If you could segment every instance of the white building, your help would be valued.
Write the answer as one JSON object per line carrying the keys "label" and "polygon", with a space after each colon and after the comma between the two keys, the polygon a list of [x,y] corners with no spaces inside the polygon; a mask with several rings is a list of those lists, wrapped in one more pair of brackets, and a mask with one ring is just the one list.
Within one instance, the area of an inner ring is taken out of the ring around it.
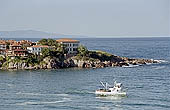
{"label": "white building", "polygon": [[75,40],[67,38],[64,38],[56,40],[57,42],[65,45],[66,47],[67,52],[68,50],[68,53],[73,54],[77,53],[77,51],[80,41],[79,40]]}
{"label": "white building", "polygon": [[49,46],[45,45],[33,45],[35,46],[27,47],[28,52],[31,53],[35,54],[40,55],[43,48],[51,48]]}
{"label": "white building", "polygon": [[5,55],[6,53],[6,46],[7,46],[6,42],[2,41],[1,43],[0,41],[0,53],[1,55]]}
{"label": "white building", "polygon": [[7,46],[5,42],[0,42],[0,49],[2,50],[6,50],[6,46]]}

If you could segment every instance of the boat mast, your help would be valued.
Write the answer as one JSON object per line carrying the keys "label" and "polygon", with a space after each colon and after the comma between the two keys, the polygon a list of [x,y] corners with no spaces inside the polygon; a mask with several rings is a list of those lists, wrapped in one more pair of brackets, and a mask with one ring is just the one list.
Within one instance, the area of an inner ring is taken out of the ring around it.
{"label": "boat mast", "polygon": [[100,81],[101,84],[105,89],[106,87],[103,82]]}
{"label": "boat mast", "polygon": [[107,87],[108,85],[106,81],[106,83],[106,89],[107,91]]}

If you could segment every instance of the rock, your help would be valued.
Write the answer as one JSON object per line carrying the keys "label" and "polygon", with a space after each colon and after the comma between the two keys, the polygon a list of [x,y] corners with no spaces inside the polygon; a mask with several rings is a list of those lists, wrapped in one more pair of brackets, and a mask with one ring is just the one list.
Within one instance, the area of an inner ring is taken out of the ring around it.
{"label": "rock", "polygon": [[112,67],[118,66],[118,62],[114,62],[116,63],[112,62]]}
{"label": "rock", "polygon": [[48,63],[46,66],[47,69],[52,69],[51,63]]}
{"label": "rock", "polygon": [[94,67],[99,68],[104,68],[105,66],[105,64],[101,62],[94,65],[96,66]]}
{"label": "rock", "polygon": [[27,67],[26,63],[25,62],[23,63],[22,64],[21,68],[23,69]]}
{"label": "rock", "polygon": [[112,66],[111,62],[110,61],[106,61],[104,62],[105,66],[105,67],[109,67]]}
{"label": "rock", "polygon": [[14,68],[14,63],[13,62],[9,62],[9,64],[8,68],[10,69],[14,69],[15,67]]}
{"label": "rock", "polygon": [[124,57],[116,56],[117,55],[108,54],[105,52],[93,52],[88,56],[73,56],[63,59],[65,58],[57,58],[54,56],[44,58],[43,61],[40,62],[40,64],[35,64],[31,65],[26,63],[21,60],[20,61],[15,63],[11,62],[10,61],[11,59],[8,61],[0,62],[0,66],[4,65],[3,64],[3,63],[7,63],[5,65],[9,64],[8,65],[8,67],[3,66],[5,67],[2,68],[17,69],[49,69],[66,68],[72,67],[89,68],[98,68],[111,67],[120,66],[118,67],[127,66],[130,64],[136,65],[150,63],[158,63],[158,61],[145,59],[136,59]]}
{"label": "rock", "polygon": [[77,66],[71,58],[69,61],[70,67],[76,67]]}
{"label": "rock", "polygon": [[125,62],[120,62],[119,65],[122,66],[128,66],[130,65]]}
{"label": "rock", "polygon": [[91,63],[86,63],[85,66],[85,68],[92,68],[93,67]]}
{"label": "rock", "polygon": [[79,61],[78,63],[78,67],[82,67],[81,68],[85,67],[85,62],[83,61]]}

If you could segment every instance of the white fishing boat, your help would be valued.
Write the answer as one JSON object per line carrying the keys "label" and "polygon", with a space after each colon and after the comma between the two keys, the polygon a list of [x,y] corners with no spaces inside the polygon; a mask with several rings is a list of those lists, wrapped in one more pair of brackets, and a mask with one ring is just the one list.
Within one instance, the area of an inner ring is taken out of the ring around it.
{"label": "white fishing boat", "polygon": [[96,96],[97,95],[104,96],[126,96],[126,92],[124,90],[123,92],[122,85],[121,83],[118,83],[115,81],[113,86],[111,86],[107,83],[105,83],[101,82],[101,83],[104,88],[102,88],[98,90],[95,91]]}

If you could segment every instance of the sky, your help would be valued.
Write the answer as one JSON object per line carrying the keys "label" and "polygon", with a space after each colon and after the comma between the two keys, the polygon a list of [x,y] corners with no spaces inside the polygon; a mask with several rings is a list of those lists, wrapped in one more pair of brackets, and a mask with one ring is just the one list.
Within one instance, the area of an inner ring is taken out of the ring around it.
{"label": "sky", "polygon": [[0,0],[0,31],[29,30],[36,30],[61,34],[74,35],[97,36],[117,36],[121,37],[128,36],[170,36],[170,0]]}

